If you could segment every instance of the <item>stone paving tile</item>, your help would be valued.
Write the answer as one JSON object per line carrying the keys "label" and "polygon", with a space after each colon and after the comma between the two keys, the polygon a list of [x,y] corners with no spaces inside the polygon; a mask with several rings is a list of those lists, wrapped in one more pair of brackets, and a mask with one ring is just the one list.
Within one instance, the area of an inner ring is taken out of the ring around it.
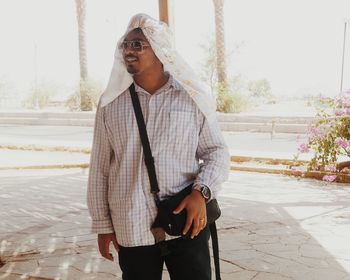
{"label": "stone paving tile", "polygon": [[222,274],[222,280],[253,280],[254,278],[258,273],[258,272],[246,270],[227,274]]}
{"label": "stone paving tile", "polygon": [[24,262],[11,262],[7,263],[1,268],[1,272],[9,273],[22,274],[30,273],[34,271],[38,268],[38,264],[36,260],[28,260]]}
{"label": "stone paving tile", "polygon": [[[243,269],[238,266],[229,262],[220,260],[220,265],[221,273],[224,274],[230,274],[236,272],[243,271],[241,270]],[[214,264],[212,261],[212,266],[213,268]]]}
{"label": "stone paving tile", "polygon": [[[311,180],[302,180],[280,176],[236,172],[231,174],[229,182],[225,184],[219,199],[223,214],[218,223],[222,273],[222,279],[255,280],[350,280],[350,245],[347,241],[350,231],[350,188],[343,185],[331,185]],[[1,261],[5,263],[0,269],[0,279],[30,279],[30,277],[41,277],[49,279],[121,279],[121,273],[117,263],[102,259],[97,249],[96,236],[90,233],[90,221],[85,203],[86,182],[87,178],[86,173],[60,173],[55,174],[33,175],[27,172],[22,176],[1,178],[0,193],[8,195],[0,198],[1,209],[0,216],[0,251]],[[165,268],[163,280],[169,279]]]}
{"label": "stone paving tile", "polygon": [[25,279],[26,278],[21,278],[24,276],[20,274],[8,273],[4,273],[0,272],[0,279],[13,280]]}
{"label": "stone paving tile", "polygon": [[290,280],[291,278],[287,276],[284,276],[280,274],[269,273],[263,272],[259,272],[254,278],[254,280]]}

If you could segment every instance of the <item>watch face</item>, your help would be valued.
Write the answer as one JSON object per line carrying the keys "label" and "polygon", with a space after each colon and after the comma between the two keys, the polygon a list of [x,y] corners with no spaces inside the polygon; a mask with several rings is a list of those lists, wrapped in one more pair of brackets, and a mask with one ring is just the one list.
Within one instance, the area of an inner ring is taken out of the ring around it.
{"label": "watch face", "polygon": [[203,187],[201,193],[202,191],[202,194],[205,199],[209,199],[210,197],[210,191],[208,187]]}

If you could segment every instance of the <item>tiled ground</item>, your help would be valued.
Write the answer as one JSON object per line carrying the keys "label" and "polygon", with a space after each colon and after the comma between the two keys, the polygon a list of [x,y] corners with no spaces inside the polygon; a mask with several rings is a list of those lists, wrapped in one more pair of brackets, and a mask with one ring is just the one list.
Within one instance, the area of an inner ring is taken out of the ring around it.
{"label": "tiled ground", "polygon": [[[234,172],[224,186],[220,199],[223,215],[218,224],[219,230],[222,276],[223,280],[283,280],[287,279],[304,280],[350,280],[350,243],[348,239],[350,232],[350,187],[310,180],[300,180],[288,177],[261,174]],[[89,217],[85,202],[85,197],[87,177],[86,172],[79,170],[59,170],[39,171],[22,171],[0,172],[0,279],[121,279],[121,273],[117,264],[103,259],[99,255],[96,245],[96,236],[89,232]],[[165,271],[163,279],[169,279]]]}

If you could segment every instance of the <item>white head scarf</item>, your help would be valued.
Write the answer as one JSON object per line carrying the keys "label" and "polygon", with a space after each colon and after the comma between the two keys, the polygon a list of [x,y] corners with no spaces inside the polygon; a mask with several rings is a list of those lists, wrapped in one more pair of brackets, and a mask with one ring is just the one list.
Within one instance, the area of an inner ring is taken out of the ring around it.
{"label": "white head scarf", "polygon": [[140,28],[150,44],[154,52],[163,65],[165,71],[169,72],[183,87],[194,101],[205,116],[210,122],[215,116],[215,101],[207,87],[200,80],[188,64],[182,58],[173,46],[172,33],[167,25],[145,14],[138,14],[132,17],[127,28],[126,32],[118,42],[115,52],[114,57],[115,58],[109,81],[106,89],[101,96],[101,106],[103,107],[111,102],[127,89],[133,82],[132,75],[127,72],[123,59],[122,52],[119,47],[129,32],[136,28]]}

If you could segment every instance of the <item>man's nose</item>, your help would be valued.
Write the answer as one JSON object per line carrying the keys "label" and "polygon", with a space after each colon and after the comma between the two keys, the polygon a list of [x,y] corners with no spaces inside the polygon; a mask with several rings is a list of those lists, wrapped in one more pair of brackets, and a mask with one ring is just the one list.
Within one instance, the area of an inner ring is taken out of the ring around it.
{"label": "man's nose", "polygon": [[129,54],[135,54],[135,50],[129,45],[127,47],[123,49],[123,53],[125,56]]}
{"label": "man's nose", "polygon": [[124,47],[124,53],[128,53],[133,52],[133,48],[132,50],[131,46],[128,45],[125,49]]}

